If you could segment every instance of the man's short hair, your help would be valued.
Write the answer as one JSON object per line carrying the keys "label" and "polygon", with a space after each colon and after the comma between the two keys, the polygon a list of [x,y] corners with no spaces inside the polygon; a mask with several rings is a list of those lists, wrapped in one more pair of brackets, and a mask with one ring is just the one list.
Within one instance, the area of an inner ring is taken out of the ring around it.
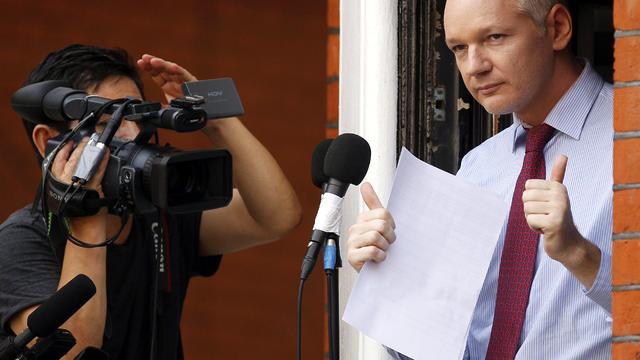
{"label": "man's short hair", "polygon": [[546,33],[546,25],[545,23],[546,17],[555,4],[561,4],[567,7],[567,1],[563,0],[511,0],[514,1],[519,12],[531,18],[542,34]]}
{"label": "man's short hair", "polygon": [[[48,54],[43,61],[34,68],[26,79],[24,85],[50,80],[67,80],[74,89],[87,90],[93,87],[97,87],[110,76],[122,76],[132,79],[143,95],[143,85],[136,66],[131,57],[123,48],[109,49],[90,45],[74,44]],[[36,124],[26,119],[22,119],[29,140],[34,148],[39,163],[41,164],[42,159],[32,139],[32,133]],[[52,121],[45,124],[60,132],[64,132],[69,129],[69,123]]]}

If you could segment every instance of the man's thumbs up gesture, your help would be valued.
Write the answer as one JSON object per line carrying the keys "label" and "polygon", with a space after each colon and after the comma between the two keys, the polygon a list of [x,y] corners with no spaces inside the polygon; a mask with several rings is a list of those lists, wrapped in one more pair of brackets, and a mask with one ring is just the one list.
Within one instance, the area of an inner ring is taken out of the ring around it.
{"label": "man's thumbs up gesture", "polygon": [[531,179],[526,182],[523,194],[524,211],[527,222],[534,231],[544,235],[543,245],[548,257],[560,262],[588,289],[592,286],[597,274],[600,263],[600,250],[586,239],[582,237],[574,225],[566,187],[562,184],[568,159],[562,154],[554,162],[551,173],[550,180]]}
{"label": "man's thumbs up gesture", "polygon": [[395,242],[395,224],[390,212],[383,207],[377,195],[370,184],[366,182],[361,185],[361,194],[366,204],[370,210],[362,213],[358,217],[355,224],[350,227],[349,232],[349,237],[347,241],[348,252],[347,257],[350,264],[359,272],[365,262],[372,260],[376,262],[383,261],[386,257],[386,251],[391,243]]}

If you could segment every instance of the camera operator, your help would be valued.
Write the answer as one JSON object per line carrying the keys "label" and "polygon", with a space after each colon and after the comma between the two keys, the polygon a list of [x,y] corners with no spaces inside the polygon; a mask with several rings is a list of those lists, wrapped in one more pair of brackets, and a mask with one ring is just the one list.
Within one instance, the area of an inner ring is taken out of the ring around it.
{"label": "camera operator", "polygon": [[[236,117],[208,121],[203,131],[214,147],[227,149],[232,155],[235,188],[231,202],[226,207],[185,215],[162,214],[154,218],[132,215],[113,244],[92,248],[79,247],[53,232],[48,237],[48,225],[38,209],[28,206],[14,213],[0,227],[0,339],[19,333],[27,326],[27,316],[45,299],[78,274],[87,274],[96,285],[97,294],[62,326],[75,336],[77,344],[66,356],[71,358],[88,346],[98,347],[115,359],[140,359],[153,357],[159,359],[182,359],[179,329],[180,317],[189,279],[193,275],[211,276],[218,269],[222,254],[277,240],[294,228],[300,222],[301,210],[295,193],[273,157]],[[143,97],[143,90],[138,71],[147,72],[163,91],[167,101],[182,96],[181,83],[197,80],[191,73],[176,64],[151,55],[143,55],[135,65],[125,51],[82,45],[71,45],[48,55],[29,75],[26,84],[50,80],[67,80],[77,89],[106,98]],[[97,215],[67,219],[71,234],[86,243],[98,244],[115,235],[121,227],[121,218],[108,214],[104,206]],[[36,124],[22,119],[40,163],[48,141],[74,126],[76,122]],[[74,148],[70,142],[60,150],[52,165],[52,174],[62,182],[71,183],[71,177],[86,143],[86,138]],[[164,277],[155,273],[153,236],[165,237],[168,245],[166,249],[167,268],[163,270]],[[97,190],[102,197],[101,184],[108,160],[108,152],[96,173],[85,186]],[[140,130],[135,122],[123,121],[115,136],[132,140]],[[104,116],[96,125],[96,132],[103,130],[108,117]],[[159,227],[164,230],[160,234],[152,232]]]}

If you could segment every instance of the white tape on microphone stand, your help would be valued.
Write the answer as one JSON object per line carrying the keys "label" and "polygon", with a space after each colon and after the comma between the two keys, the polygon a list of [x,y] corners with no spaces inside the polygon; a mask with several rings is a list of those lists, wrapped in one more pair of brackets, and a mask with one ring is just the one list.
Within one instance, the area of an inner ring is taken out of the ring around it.
{"label": "white tape on microphone stand", "polygon": [[315,230],[320,230],[327,233],[334,233],[339,235],[340,231],[342,216],[342,206],[343,198],[330,193],[323,194],[313,228]]}

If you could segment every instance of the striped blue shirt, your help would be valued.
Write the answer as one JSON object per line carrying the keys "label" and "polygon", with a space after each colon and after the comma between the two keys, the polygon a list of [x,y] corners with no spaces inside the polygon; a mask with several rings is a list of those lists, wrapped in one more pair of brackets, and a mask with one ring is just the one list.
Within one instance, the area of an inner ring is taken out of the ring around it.
{"label": "striped blue shirt", "polygon": [[[613,176],[612,171],[613,131],[613,89],[600,78],[587,63],[580,77],[550,112],[545,122],[557,130],[544,149],[546,176],[549,177],[554,160],[561,154],[569,157],[563,184],[567,187],[574,222],[581,235],[599,247],[602,253],[600,268],[593,286],[588,290],[560,263],[548,257],[540,238],[529,302],[520,340],[520,347],[515,359],[607,359],[611,357],[611,261]],[[514,124],[474,149],[464,157],[458,176],[497,194],[510,204],[517,179],[524,159],[526,134],[519,120],[515,117]],[[506,219],[476,306],[469,332],[465,359],[484,359],[490,338],[497,290],[499,267],[506,227]],[[406,358],[391,350],[389,352],[401,359]]]}
{"label": "striped blue shirt", "polygon": [[[544,149],[547,179],[554,161],[561,154],[569,158],[563,183],[567,187],[574,223],[581,234],[600,248],[602,253],[600,269],[594,284],[588,292],[562,264],[548,257],[540,239],[530,297],[516,359],[606,359],[611,357],[611,258],[612,211],[613,90],[587,64],[580,77],[551,111],[545,122],[557,130]],[[458,176],[477,184],[501,196],[506,203],[511,203],[514,187],[524,159],[526,134],[516,116],[513,125],[485,142],[464,157]],[[474,313],[467,344],[468,359],[481,359],[485,357],[491,332],[497,288],[499,267],[506,227],[506,220]]]}

